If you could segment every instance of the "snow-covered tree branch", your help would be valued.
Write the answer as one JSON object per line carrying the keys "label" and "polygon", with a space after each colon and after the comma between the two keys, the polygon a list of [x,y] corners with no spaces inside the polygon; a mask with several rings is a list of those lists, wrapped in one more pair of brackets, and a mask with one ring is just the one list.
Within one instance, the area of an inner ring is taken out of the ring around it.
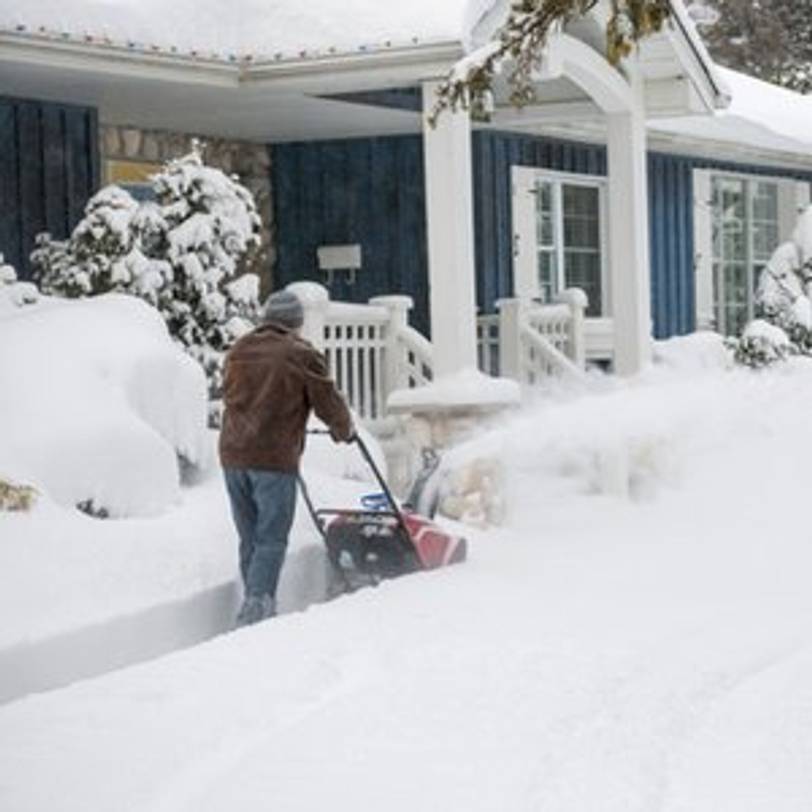
{"label": "snow-covered tree branch", "polygon": [[[515,0],[507,19],[492,42],[460,62],[441,85],[431,117],[432,123],[446,109],[470,109],[474,118],[487,119],[491,109],[491,98],[494,76],[507,65],[511,104],[522,107],[534,99],[533,74],[539,68],[548,36],[595,8],[601,0]],[[661,29],[670,12],[669,0],[611,0],[611,8],[606,30],[606,55],[610,64],[616,65],[646,36]]]}

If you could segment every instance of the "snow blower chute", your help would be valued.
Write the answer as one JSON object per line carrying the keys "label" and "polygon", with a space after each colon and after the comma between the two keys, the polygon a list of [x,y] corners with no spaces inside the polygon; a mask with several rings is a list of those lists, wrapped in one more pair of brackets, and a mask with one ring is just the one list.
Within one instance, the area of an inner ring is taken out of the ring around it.
{"label": "snow blower chute", "polygon": [[[381,492],[362,497],[362,509],[315,508],[304,481],[300,476],[300,487],[309,512],[326,545],[329,559],[345,591],[353,591],[362,586],[378,583],[382,580],[424,570],[429,570],[464,561],[467,553],[466,539],[449,534],[428,518],[420,515],[411,508],[399,506],[361,437],[355,435],[353,440],[377,480]],[[325,435],[329,432],[316,430],[308,433]]]}

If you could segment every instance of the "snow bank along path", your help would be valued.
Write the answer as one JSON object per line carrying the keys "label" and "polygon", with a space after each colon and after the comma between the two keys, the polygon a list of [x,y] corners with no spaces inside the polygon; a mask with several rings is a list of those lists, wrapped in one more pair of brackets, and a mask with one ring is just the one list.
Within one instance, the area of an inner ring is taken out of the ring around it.
{"label": "snow bank along path", "polygon": [[[544,403],[531,424],[501,430],[498,446],[513,465],[511,525],[499,532],[474,535],[467,565],[408,578],[223,637],[183,653],[0,708],[0,806],[17,810],[217,810],[262,807],[270,797],[278,810],[320,810],[340,799],[341,809],[567,811],[764,812],[808,811],[812,788],[812,609],[808,450],[812,445],[807,404],[812,396],[812,371],[806,362],[763,374],[700,369],[658,372],[631,387],[603,384],[588,398]],[[605,458],[626,458],[629,499],[606,495]]]}
{"label": "snow bank along path", "polygon": [[[0,704],[35,691],[49,690],[196,644],[231,629],[241,593],[236,568],[237,543],[219,471],[212,471],[204,482],[184,490],[182,504],[165,515],[148,519],[99,521],[46,503],[30,514],[0,516],[0,565],[4,586],[0,593]],[[331,574],[323,546],[300,499],[278,595],[281,612],[299,611],[326,598]],[[346,449],[334,452],[331,466],[322,460],[322,470],[315,473],[309,465],[329,452],[318,442],[305,459],[315,495],[336,505],[353,504],[370,484],[336,477],[346,460]]]}

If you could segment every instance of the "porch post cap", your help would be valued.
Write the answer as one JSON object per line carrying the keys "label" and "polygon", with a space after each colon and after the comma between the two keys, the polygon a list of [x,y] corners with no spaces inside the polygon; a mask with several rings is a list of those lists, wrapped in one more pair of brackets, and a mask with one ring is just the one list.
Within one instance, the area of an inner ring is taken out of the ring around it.
{"label": "porch post cap", "polygon": [[386,295],[370,298],[369,304],[395,309],[411,310],[414,306],[414,302],[412,297],[407,295]]}
{"label": "porch post cap", "polygon": [[315,282],[305,281],[290,283],[285,289],[297,297],[305,309],[325,307],[329,302],[329,293],[325,287]]}

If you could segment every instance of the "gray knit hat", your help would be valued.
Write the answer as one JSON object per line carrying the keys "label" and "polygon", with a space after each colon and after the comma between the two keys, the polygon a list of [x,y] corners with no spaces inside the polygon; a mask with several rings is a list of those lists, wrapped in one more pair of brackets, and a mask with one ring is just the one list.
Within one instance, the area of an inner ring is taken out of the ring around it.
{"label": "gray knit hat", "polygon": [[262,323],[273,323],[289,329],[297,329],[302,326],[304,317],[303,307],[298,297],[292,292],[285,290],[281,290],[270,295],[266,301],[262,313]]}

